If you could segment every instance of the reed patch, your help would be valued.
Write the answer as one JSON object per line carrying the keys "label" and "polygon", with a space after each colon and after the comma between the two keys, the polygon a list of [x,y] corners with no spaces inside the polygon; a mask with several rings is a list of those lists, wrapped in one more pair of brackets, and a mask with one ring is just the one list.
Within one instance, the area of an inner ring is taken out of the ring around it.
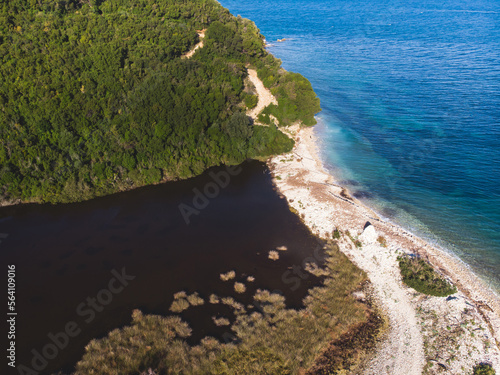
{"label": "reed patch", "polygon": [[[360,290],[367,281],[366,274],[348,260],[335,243],[330,243],[326,251],[328,256],[323,267],[316,266],[315,270],[321,269],[324,276],[321,285],[310,289],[301,309],[287,308],[284,296],[262,289],[257,290],[248,311],[234,297],[218,297],[211,294],[209,301],[222,303],[233,308],[235,316],[234,322],[228,326],[228,318],[221,316],[212,316],[215,325],[229,327],[228,335],[234,339],[224,343],[208,336],[197,345],[188,345],[186,339],[192,334],[189,325],[178,317],[162,317],[134,312],[131,326],[112,331],[107,337],[90,342],[81,361],[77,364],[75,375],[91,374],[114,375],[137,374],[151,369],[156,373],[213,374],[320,374],[313,369],[326,368],[323,359],[327,358],[328,369],[347,371],[356,367],[364,349],[353,349],[356,345],[355,336],[347,334],[365,327],[363,337],[369,337],[376,332],[375,325],[370,323],[373,316],[371,308],[354,297],[353,292]],[[173,303],[184,308],[190,296],[181,294]],[[331,352],[336,343],[344,342],[340,351]]]}

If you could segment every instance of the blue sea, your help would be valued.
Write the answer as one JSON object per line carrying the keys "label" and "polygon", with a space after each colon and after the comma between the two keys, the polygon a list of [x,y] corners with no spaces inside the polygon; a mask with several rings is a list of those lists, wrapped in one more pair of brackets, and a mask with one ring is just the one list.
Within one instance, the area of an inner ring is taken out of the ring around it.
{"label": "blue sea", "polygon": [[301,73],[310,80],[321,101],[323,111],[318,116],[317,131],[321,139],[322,156],[329,169],[353,193],[385,217],[457,255],[498,290],[500,283],[500,1],[468,0],[420,1],[348,0],[329,1],[323,0],[222,0],[221,4],[229,9],[233,14],[252,19],[270,44],[269,51],[282,60],[285,69]]}

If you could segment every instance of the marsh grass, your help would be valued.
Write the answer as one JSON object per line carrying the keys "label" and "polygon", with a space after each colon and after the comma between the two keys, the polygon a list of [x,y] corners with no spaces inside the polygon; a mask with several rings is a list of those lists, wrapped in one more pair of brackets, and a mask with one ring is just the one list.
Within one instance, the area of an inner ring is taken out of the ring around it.
{"label": "marsh grass", "polygon": [[185,298],[187,297],[187,295],[185,291],[181,291],[174,294],[174,300]]}
{"label": "marsh grass", "polygon": [[246,289],[246,287],[243,283],[237,282],[235,282],[234,287],[235,292],[240,293],[245,293]]}
{"label": "marsh grass", "polygon": [[340,239],[341,235],[341,232],[337,229],[335,229],[332,233],[332,238],[335,239]]}
{"label": "marsh grass", "polygon": [[351,235],[351,234],[348,229],[346,232],[346,234],[351,240],[357,248],[361,248],[362,246],[362,244],[360,240]]}
{"label": "marsh grass", "polygon": [[209,303],[214,304],[218,304],[220,301],[219,297],[217,295],[213,294],[211,294],[209,298]]}
{"label": "marsh grass", "polygon": [[228,281],[235,278],[236,274],[234,270],[232,270],[224,274],[220,274],[220,279],[223,281]]}
{"label": "marsh grass", "polygon": [[179,313],[183,311],[188,309],[190,305],[188,301],[184,298],[177,298],[176,300],[175,298],[171,305],[170,310],[171,311],[175,313]]}
{"label": "marsh grass", "polygon": [[457,290],[455,286],[451,284],[434,270],[431,265],[421,258],[406,256],[399,256],[398,260],[403,282],[410,287],[421,293],[433,296],[445,297],[452,294],[456,293]]}
{"label": "marsh grass", "polygon": [[272,250],[268,252],[268,258],[274,261],[278,260],[279,259],[279,255],[278,251]]}
{"label": "marsh grass", "polygon": [[199,306],[204,304],[204,302],[203,298],[201,298],[197,292],[194,293],[186,297],[190,305],[193,306]]}
{"label": "marsh grass", "polygon": [[222,317],[216,318],[218,317],[212,317],[212,319],[215,325],[219,327],[222,326],[226,326],[230,325],[230,323],[229,319]]}
{"label": "marsh grass", "polygon": [[[363,271],[354,266],[338,249],[336,244],[330,243],[324,268],[327,273],[323,278],[323,284],[309,290],[309,294],[304,300],[304,307],[298,310],[287,308],[283,295],[260,289],[255,293],[252,312],[246,312],[243,305],[231,297],[221,297],[221,302],[235,309],[236,319],[230,328],[236,339],[228,343],[222,343],[212,338],[204,338],[199,345],[189,346],[184,339],[191,333],[188,325],[177,317],[144,316],[135,311],[131,326],[111,332],[107,337],[90,343],[83,358],[77,365],[76,375],[90,374],[117,375],[137,374],[150,368],[160,374],[180,373],[185,374],[254,374],[282,375],[287,374],[305,374],[307,369],[314,368],[342,370],[348,372],[360,358],[361,349],[343,357],[337,351],[331,359],[328,355],[328,350],[334,342],[343,338],[350,342],[344,335],[369,323],[371,311],[368,306],[358,301],[352,296],[353,292],[360,289],[367,279]],[[324,355],[329,359],[327,365],[315,362]],[[188,302],[183,297],[173,303]],[[227,322],[214,318],[221,324]],[[326,371],[316,373],[339,373]]]}

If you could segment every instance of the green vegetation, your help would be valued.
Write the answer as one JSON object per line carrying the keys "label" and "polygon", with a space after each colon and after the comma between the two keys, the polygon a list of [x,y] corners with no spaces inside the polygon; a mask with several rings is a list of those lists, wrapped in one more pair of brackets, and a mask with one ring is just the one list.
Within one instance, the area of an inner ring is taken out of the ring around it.
{"label": "green vegetation", "polygon": [[[208,337],[195,346],[188,345],[185,340],[191,334],[188,325],[176,317],[146,316],[137,311],[133,314],[132,326],[112,331],[106,338],[92,341],[87,347],[85,355],[76,368],[76,375],[93,374],[137,374],[152,368],[155,373],[210,374],[267,374],[271,375],[304,373],[308,369],[314,369],[315,374],[343,373],[355,368],[363,352],[373,341],[374,334],[381,328],[380,318],[374,322],[375,315],[368,306],[356,300],[351,293],[360,288],[366,280],[366,275],[352,264],[339,250],[335,242],[328,246],[323,285],[311,289],[304,301],[304,308],[297,310],[286,308],[284,296],[260,289],[255,293],[252,311],[247,313],[232,297],[221,298],[229,306],[233,306],[236,319],[231,327],[231,339],[224,343]],[[223,325],[229,322],[224,318],[211,317],[215,324]]]}
{"label": "green vegetation", "polygon": [[378,235],[377,241],[379,242],[380,246],[385,247],[387,247],[387,242],[385,238],[386,237],[384,237],[380,235],[379,237]]}
{"label": "green vegetation", "polygon": [[[245,97],[244,86],[247,64],[257,67],[277,96],[280,105],[272,110],[284,125],[301,118],[307,126],[313,123],[312,114],[319,111],[318,101],[307,80],[300,76],[281,70],[279,61],[265,51],[262,37],[252,21],[234,17],[215,0],[137,0],[98,1],[54,0],[29,1],[11,0],[0,5],[0,134],[0,199],[45,202],[73,202],[162,181],[194,176],[215,165],[240,163],[248,158],[261,158],[291,150],[294,142],[275,127],[252,127],[240,106]],[[204,45],[190,60],[180,57],[199,41],[196,30],[207,28]],[[247,98],[245,102],[251,106],[255,100]]]}
{"label": "green vegetation", "polygon": [[398,257],[399,265],[404,283],[417,291],[424,294],[443,297],[456,293],[457,290],[455,286],[450,284],[448,281],[435,272],[431,265],[422,259],[408,256]]}
{"label": "green vegetation", "polygon": [[252,109],[256,107],[258,103],[258,96],[256,95],[250,94],[246,96],[244,100],[245,105],[248,109]]}
{"label": "green vegetation", "polygon": [[[272,115],[276,117],[281,125],[290,125],[296,122],[301,121],[304,125],[309,126],[315,125],[316,121],[314,115],[320,111],[320,104],[319,100],[316,96],[309,81],[301,75],[296,73],[288,73],[277,71],[278,80],[273,84],[267,82],[271,91],[276,97],[278,102],[278,106],[272,104],[265,108],[263,112],[264,115]],[[263,71],[258,71],[259,77]],[[266,84],[266,80],[263,80],[264,84]]]}
{"label": "green vegetation", "polygon": [[476,375],[495,375],[496,373],[492,366],[488,364],[480,364],[476,366],[475,365],[473,374]]}
{"label": "green vegetation", "polygon": [[360,240],[351,235],[351,234],[348,229],[346,232],[346,234],[351,240],[357,248],[361,248],[362,246],[362,244]]}

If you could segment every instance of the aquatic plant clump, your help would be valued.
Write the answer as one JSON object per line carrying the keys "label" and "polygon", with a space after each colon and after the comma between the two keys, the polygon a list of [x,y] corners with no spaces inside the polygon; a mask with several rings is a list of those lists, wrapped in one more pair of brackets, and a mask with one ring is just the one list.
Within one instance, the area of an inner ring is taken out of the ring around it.
{"label": "aquatic plant clump", "polygon": [[236,274],[234,270],[232,270],[224,274],[220,274],[220,279],[223,281],[228,281],[235,278]]}
{"label": "aquatic plant clump", "polygon": [[279,253],[277,251],[271,250],[270,252],[269,250],[268,258],[274,261],[275,261],[279,259]]}
{"label": "aquatic plant clump", "polygon": [[[287,308],[284,296],[260,288],[254,295],[254,310],[247,313],[241,304],[231,297],[222,297],[221,302],[235,308],[236,320],[232,325],[226,317],[212,317],[214,324],[228,327],[234,340],[229,343],[220,342],[211,338],[204,338],[197,346],[190,346],[183,337],[189,327],[179,319],[143,316],[134,318],[131,326],[113,332],[106,338],[91,341],[83,358],[77,365],[75,375],[98,374],[104,375],[137,374],[149,368],[156,373],[215,374],[246,374],[349,373],[359,362],[368,346],[358,344],[357,338],[373,336],[380,326],[369,322],[375,314],[368,306],[356,300],[352,294],[367,281],[366,274],[349,261],[334,243],[328,248],[325,268],[328,272],[321,286],[310,289],[302,309]],[[325,359],[320,356],[326,350],[335,354]],[[181,298],[175,302],[187,301]],[[358,334],[364,328],[366,333]]]}
{"label": "aquatic plant clump", "polygon": [[457,288],[436,272],[429,263],[420,258],[408,256],[400,256],[398,259],[400,269],[403,281],[406,285],[421,293],[433,296],[444,297],[448,296],[457,292]]}
{"label": "aquatic plant clump", "polygon": [[172,303],[169,310],[175,313],[179,313],[183,311],[188,309],[190,305],[188,301],[187,300],[183,298],[178,298],[180,299],[175,299]]}
{"label": "aquatic plant clump", "polygon": [[246,286],[242,283],[238,282],[235,282],[234,286],[234,290],[238,293],[244,293],[246,290]]}
{"label": "aquatic plant clump", "polygon": [[203,298],[200,297],[197,292],[194,293],[188,296],[187,297],[188,302],[193,306],[199,306],[204,304],[204,302]]}
{"label": "aquatic plant clump", "polygon": [[178,292],[174,294],[174,298],[175,300],[183,298],[186,298],[187,296],[186,292],[185,291],[182,291]]}
{"label": "aquatic plant clump", "polygon": [[332,233],[332,238],[335,239],[339,239],[341,236],[341,232],[337,229],[335,229]]}
{"label": "aquatic plant clump", "polygon": [[474,367],[473,374],[474,375],[495,375],[496,373],[492,366],[489,364],[482,363]]}

